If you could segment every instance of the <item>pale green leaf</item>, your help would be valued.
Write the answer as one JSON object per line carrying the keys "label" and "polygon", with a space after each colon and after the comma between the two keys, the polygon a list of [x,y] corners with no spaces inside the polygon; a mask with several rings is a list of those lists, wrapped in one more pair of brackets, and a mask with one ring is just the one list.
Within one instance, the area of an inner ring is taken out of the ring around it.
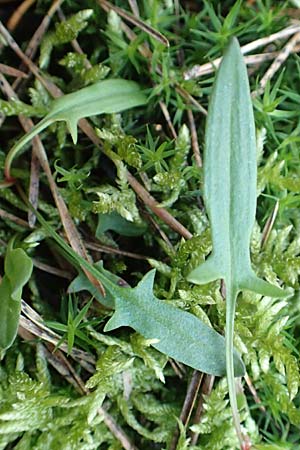
{"label": "pale green leaf", "polygon": [[[167,304],[157,299],[153,292],[153,286],[155,270],[149,271],[135,288],[127,288],[116,285],[103,273],[73,251],[65,242],[48,224],[39,213],[35,211],[38,219],[48,232],[72,260],[75,265],[84,267],[93,275],[102,282],[104,286],[115,298],[115,313],[106,326],[106,331],[123,326],[130,326],[138,332],[145,338],[159,340],[153,346],[158,350],[167,355],[196,369],[209,373],[220,375],[225,375],[225,342],[223,337],[214,330],[189,313]],[[238,355],[234,353],[235,376],[240,376],[244,374],[244,366]]]}
{"label": "pale green leaf", "polygon": [[189,274],[188,280],[197,284],[204,284],[217,279],[224,279],[226,288],[226,364],[230,398],[234,422],[241,445],[243,447],[243,439],[239,421],[234,379],[233,358],[233,337],[236,299],[241,290],[250,290],[260,294],[275,297],[287,297],[287,292],[257,277],[252,268],[250,257],[250,239],[255,220],[256,202],[257,154],[254,118],[246,66],[237,39],[233,38],[230,42],[226,50],[215,81],[207,118],[205,144],[204,167],[204,198],[211,226],[213,250],[208,259]]}
{"label": "pale green leaf", "polygon": [[22,290],[25,284],[29,281],[32,271],[33,265],[32,261],[21,248],[12,249],[12,243],[8,245],[4,265],[5,273],[0,286],[0,348],[5,349],[9,348],[13,343],[17,333],[20,315]]}
{"label": "pale green leaf", "polygon": [[97,83],[61,97],[53,100],[49,113],[14,145],[10,151],[6,159],[5,170],[6,178],[10,180],[10,167],[12,162],[26,143],[30,141],[35,136],[50,125],[58,121],[65,121],[71,134],[74,143],[77,143],[77,123],[82,118],[105,113],[110,114],[120,112],[146,103],[146,97],[135,82],[119,79],[109,79]]}

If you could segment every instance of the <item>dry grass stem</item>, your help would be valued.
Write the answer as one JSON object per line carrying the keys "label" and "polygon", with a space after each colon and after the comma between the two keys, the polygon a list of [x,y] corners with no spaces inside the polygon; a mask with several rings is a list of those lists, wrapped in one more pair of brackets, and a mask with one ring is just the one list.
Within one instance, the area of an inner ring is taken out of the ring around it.
{"label": "dry grass stem", "polygon": [[2,209],[0,209],[0,218],[4,220],[9,220],[22,227],[27,228],[29,227],[28,223],[24,220]]}
{"label": "dry grass stem", "polygon": [[248,374],[246,373],[244,377],[245,380],[247,384],[248,388],[252,395],[256,404],[259,405],[259,409],[264,413],[266,412],[266,410],[261,401],[253,384]]}
{"label": "dry grass stem", "polygon": [[43,271],[65,279],[71,280],[73,279],[73,275],[72,273],[65,270],[60,269],[56,267],[51,266],[40,261],[35,258],[32,258],[33,263],[34,267],[35,267]]}
{"label": "dry grass stem", "polygon": [[177,134],[172,122],[169,112],[166,105],[163,101],[159,101],[159,104],[164,116],[168,126],[171,132],[172,138],[175,139],[177,138]]}
{"label": "dry grass stem", "polygon": [[[203,373],[202,373],[194,369],[191,380],[188,386],[187,392],[185,398],[179,418],[185,427],[189,423],[191,416],[193,410],[203,377]],[[179,436],[179,432],[178,427],[174,434],[169,450],[176,450]]]}
{"label": "dry grass stem", "polygon": [[286,60],[296,46],[300,40],[300,31],[298,31],[288,42],[279,53],[265,74],[260,81],[258,89],[252,93],[253,98],[254,97],[263,93],[267,83],[268,83]]}
{"label": "dry grass stem", "polygon": [[35,56],[40,43],[42,39],[50,24],[51,20],[53,16],[65,0],[54,0],[50,7],[48,11],[43,18],[43,19],[30,40],[28,45],[25,51],[26,56],[28,56],[32,60]]}
{"label": "dry grass stem", "polygon": [[201,156],[200,151],[196,127],[193,113],[190,109],[187,112],[189,122],[189,126],[191,134],[191,138],[192,146],[195,162],[198,167],[202,167],[202,160]]}
{"label": "dry grass stem", "polygon": [[114,11],[124,19],[130,23],[136,26],[153,38],[167,47],[169,47],[169,42],[167,38],[161,33],[152,27],[147,24],[137,17],[133,16],[129,13],[122,9],[112,4],[106,0],[98,0],[98,2],[103,9],[106,8],[105,11],[112,10]]}
{"label": "dry grass stem", "polygon": [[[31,159],[30,173],[29,194],[29,201],[36,210],[38,208],[39,188],[40,182],[39,184],[40,172],[40,165],[38,157],[38,141],[35,137],[32,142],[33,148]],[[33,211],[29,210],[28,213],[28,222],[30,227],[33,228],[36,222],[36,216]]]}
{"label": "dry grass stem", "polygon": [[127,178],[129,183],[136,193],[142,200],[151,210],[153,212],[163,221],[171,228],[186,239],[190,239],[193,235],[165,209],[159,206],[159,204],[143,186],[127,171]]}
{"label": "dry grass stem", "polygon": [[266,222],[262,232],[261,245],[262,248],[264,248],[267,242],[275,222],[279,209],[279,201],[276,201],[274,208],[270,216]]}
{"label": "dry grass stem", "polygon": [[[200,423],[203,411],[204,400],[204,396],[209,396],[213,388],[214,382],[215,382],[215,378],[214,376],[205,374],[204,377],[201,392],[195,414],[194,419],[194,423],[196,424]],[[199,434],[197,433],[191,433],[191,445],[196,445],[198,440]]]}
{"label": "dry grass stem", "polygon": [[125,256],[131,258],[141,260],[147,260],[149,257],[135,253],[129,252],[112,247],[101,244],[90,242],[85,241],[85,247],[89,249],[97,252],[101,252],[111,254],[116,254]]}
{"label": "dry grass stem", "polygon": [[[288,37],[300,31],[300,25],[292,25],[278,32],[266,37],[258,39],[247,44],[241,47],[242,53],[246,54],[260,47],[265,46],[277,40],[283,39]],[[217,58],[211,62],[201,65],[195,65],[190,69],[184,72],[184,79],[189,80],[195,78],[214,72],[219,66],[221,62],[222,58]],[[245,59],[246,64],[255,64],[257,63],[256,59],[264,58],[260,55],[252,55]],[[274,55],[270,59],[279,54],[276,52],[270,53]]]}
{"label": "dry grass stem", "polygon": [[128,0],[129,5],[135,17],[140,18],[139,7],[136,0]]}
{"label": "dry grass stem", "polygon": [[37,0],[24,0],[17,8],[13,13],[7,23],[7,27],[10,31],[14,31],[17,26],[22,19],[24,15],[30,8],[35,2]]}
{"label": "dry grass stem", "polygon": [[23,78],[27,78],[28,76],[27,74],[20,70],[14,68],[10,66],[0,63],[0,72],[6,75],[16,77]]}

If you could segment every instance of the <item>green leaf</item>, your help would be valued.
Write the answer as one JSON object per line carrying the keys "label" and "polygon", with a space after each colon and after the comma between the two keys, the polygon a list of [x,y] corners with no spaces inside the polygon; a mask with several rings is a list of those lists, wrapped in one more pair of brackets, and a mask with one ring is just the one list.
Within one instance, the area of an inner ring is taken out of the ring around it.
{"label": "green leaf", "polygon": [[[154,270],[148,272],[135,288],[125,288],[113,283],[107,276],[74,252],[56,232],[48,224],[40,214],[29,205],[30,209],[34,210],[39,221],[52,238],[58,243],[75,265],[84,267],[94,276],[101,281],[106,289],[115,299],[115,313],[106,326],[106,331],[123,326],[130,326],[147,339],[151,339],[153,346],[163,353],[198,370],[212,374],[225,375],[225,342],[223,337],[196,317],[189,313],[176,308],[157,299],[153,292]],[[235,376],[242,376],[245,370],[243,363],[237,354],[233,352]]]}
{"label": "green leaf", "polygon": [[8,349],[13,343],[17,333],[21,308],[21,302],[22,290],[24,286],[30,278],[32,272],[33,264],[31,260],[21,248],[16,249],[12,249],[9,243],[6,254],[4,266],[5,270],[4,276],[0,285],[0,349]]}
{"label": "green leaf", "polygon": [[[225,375],[224,338],[214,330],[191,314],[157,299],[153,292],[155,270],[150,270],[135,288],[127,288],[113,287],[101,278],[105,287],[115,295],[115,305],[116,311],[103,330],[110,331],[121,326],[130,326],[147,339],[152,340],[151,345],[158,350],[172,358],[198,370],[220,376]],[[244,366],[236,353],[235,356],[235,371],[237,376],[241,376],[244,372]]]}
{"label": "green leaf", "polygon": [[12,289],[11,294],[12,298],[17,301],[21,297],[20,291],[30,278],[32,272],[33,264],[31,259],[27,255],[20,247],[16,249],[8,249],[5,260],[4,269],[5,267],[5,274],[9,280]]}
{"label": "green leaf", "polygon": [[5,175],[8,180],[11,179],[10,172],[10,167],[13,161],[25,144],[50,125],[58,121],[65,121],[70,132],[74,143],[77,143],[77,124],[80,119],[100,114],[108,114],[117,113],[146,103],[146,97],[135,82],[119,79],[109,79],[94,84],[56,99],[52,103],[49,113],[14,145],[7,156],[5,166]]}
{"label": "green leaf", "polygon": [[197,284],[204,284],[220,278],[225,281],[226,291],[226,360],[229,391],[235,426],[242,446],[243,440],[239,422],[234,380],[233,355],[233,342],[235,307],[238,293],[245,289],[264,295],[276,297],[286,297],[289,293],[257,277],[251,266],[249,245],[255,218],[256,204],[256,183],[257,173],[255,127],[246,67],[237,40],[232,38],[226,50],[216,78],[210,104],[206,127],[206,140],[204,170],[204,198],[211,225],[213,249],[208,259],[189,274],[188,280]]}
{"label": "green leaf", "polygon": [[[85,290],[87,291],[98,301],[105,306],[109,308],[114,308],[114,299],[112,295],[108,292],[107,292],[105,297],[100,293],[98,289],[94,286],[84,273],[84,272],[80,271],[79,275],[71,282],[68,288],[68,293],[76,293]],[[117,283],[120,278],[103,269],[103,261],[99,261],[94,264],[94,268],[98,268],[104,272],[109,279],[113,282]]]}
{"label": "green leaf", "polygon": [[130,222],[114,211],[108,214],[98,214],[98,223],[95,235],[98,239],[108,230],[114,231],[119,234],[125,236],[140,236],[145,232],[146,228],[146,224],[138,224]]}

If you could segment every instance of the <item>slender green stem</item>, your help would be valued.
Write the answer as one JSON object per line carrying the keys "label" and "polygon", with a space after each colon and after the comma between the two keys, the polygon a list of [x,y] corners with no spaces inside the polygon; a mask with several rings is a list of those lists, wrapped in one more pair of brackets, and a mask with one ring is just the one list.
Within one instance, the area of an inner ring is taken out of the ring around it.
{"label": "slender green stem", "polygon": [[235,382],[234,375],[233,348],[234,326],[235,312],[235,308],[238,291],[236,287],[232,286],[232,282],[226,282],[226,327],[225,331],[226,349],[226,360],[227,378],[230,402],[232,411],[233,419],[234,424],[238,438],[240,443],[240,447],[243,448],[243,444],[244,442],[240,424],[240,420],[237,403]]}
{"label": "slender green stem", "polygon": [[11,149],[8,154],[6,158],[5,165],[5,170],[4,168],[6,182],[10,183],[15,180],[11,177],[11,167],[13,160],[17,157],[19,153],[26,144],[28,142],[32,139],[39,133],[49,126],[54,120],[48,115],[37,124],[27,133],[19,140],[17,142]]}

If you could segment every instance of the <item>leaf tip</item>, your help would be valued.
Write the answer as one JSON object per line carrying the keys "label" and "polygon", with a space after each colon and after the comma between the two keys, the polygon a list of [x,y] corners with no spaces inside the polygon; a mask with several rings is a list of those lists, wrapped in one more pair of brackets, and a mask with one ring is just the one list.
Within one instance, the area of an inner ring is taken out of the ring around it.
{"label": "leaf tip", "polygon": [[74,144],[77,144],[78,136],[77,125],[77,121],[72,119],[73,120],[69,119],[67,122],[67,126],[72,138]]}

